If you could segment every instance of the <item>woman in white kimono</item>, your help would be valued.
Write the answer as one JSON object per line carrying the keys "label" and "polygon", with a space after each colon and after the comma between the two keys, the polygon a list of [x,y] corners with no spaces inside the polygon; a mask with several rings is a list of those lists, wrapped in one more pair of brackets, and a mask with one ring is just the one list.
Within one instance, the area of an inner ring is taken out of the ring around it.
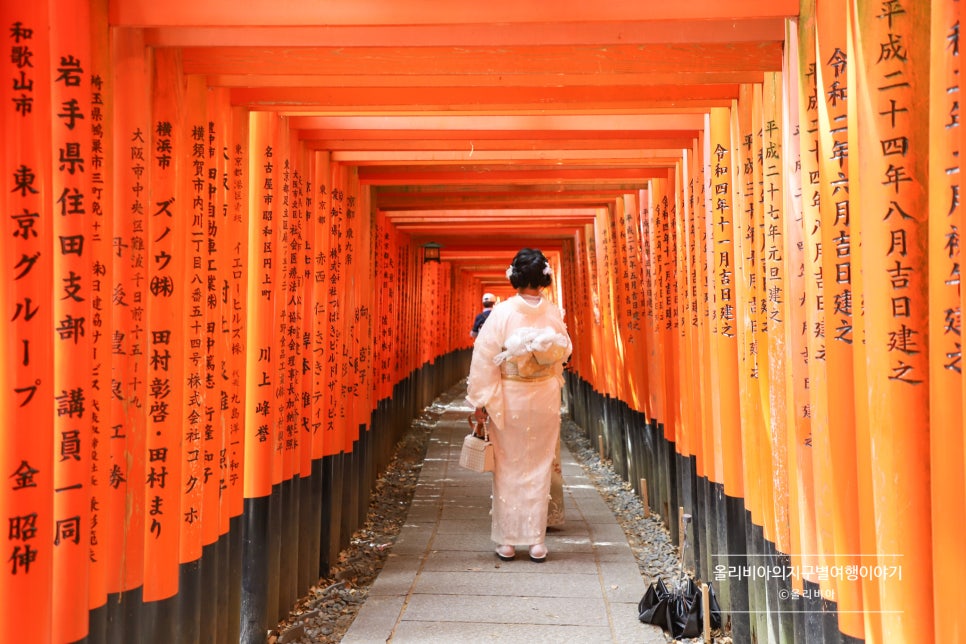
{"label": "woman in white kimono", "polygon": [[491,539],[497,543],[496,555],[507,562],[515,557],[515,545],[528,545],[530,559],[540,563],[548,557],[545,542],[552,469],[559,440],[563,364],[571,353],[572,345],[558,306],[541,296],[541,289],[551,284],[552,269],[540,250],[525,248],[517,253],[506,274],[518,295],[495,305],[476,339],[467,384],[467,399],[475,408],[476,420],[491,419],[490,438],[494,445],[495,458]]}

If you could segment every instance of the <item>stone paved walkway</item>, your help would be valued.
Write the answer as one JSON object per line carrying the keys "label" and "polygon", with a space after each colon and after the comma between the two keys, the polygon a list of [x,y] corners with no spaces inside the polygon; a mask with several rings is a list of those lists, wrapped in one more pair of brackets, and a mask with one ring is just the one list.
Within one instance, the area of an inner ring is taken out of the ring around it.
{"label": "stone paved walkway", "polygon": [[466,418],[471,410],[461,398],[436,401],[446,407],[433,433],[408,518],[366,601],[342,641],[346,643],[416,642],[423,643],[497,642],[501,644],[574,643],[664,644],[667,640],[660,628],[638,622],[637,604],[647,589],[620,525],[565,445],[561,448],[567,523],[547,534],[548,560],[541,564],[530,562],[523,547],[513,562],[500,562],[489,539],[491,475],[469,472],[458,465],[460,447],[468,428]]}

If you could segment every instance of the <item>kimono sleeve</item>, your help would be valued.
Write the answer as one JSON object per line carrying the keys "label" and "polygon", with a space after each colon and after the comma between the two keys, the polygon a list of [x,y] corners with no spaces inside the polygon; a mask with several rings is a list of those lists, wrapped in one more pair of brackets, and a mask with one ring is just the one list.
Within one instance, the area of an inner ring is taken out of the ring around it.
{"label": "kimono sleeve", "polygon": [[502,334],[505,317],[499,313],[496,306],[486,322],[482,327],[474,345],[469,375],[467,381],[467,401],[475,407],[484,407],[498,394],[501,386],[501,373],[498,365],[494,364],[494,358],[502,349]]}

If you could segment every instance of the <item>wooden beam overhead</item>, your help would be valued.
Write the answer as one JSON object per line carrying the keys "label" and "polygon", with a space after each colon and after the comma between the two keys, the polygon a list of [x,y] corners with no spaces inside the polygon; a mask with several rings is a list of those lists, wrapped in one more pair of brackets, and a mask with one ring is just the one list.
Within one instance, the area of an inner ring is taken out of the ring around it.
{"label": "wooden beam overhead", "polygon": [[755,18],[727,18],[605,21],[504,23],[420,24],[388,25],[377,24],[317,25],[298,24],[265,26],[162,26],[145,28],[146,44],[156,47],[234,47],[241,46],[270,47],[274,46],[301,47],[324,45],[335,47],[459,46],[463,47],[543,45],[597,45],[671,43],[725,43],[783,41],[785,32],[784,16]]}
{"label": "wooden beam overhead", "polygon": [[206,75],[244,71],[245,75],[263,76],[305,75],[307,70],[317,70],[329,76],[359,76],[362,69],[368,77],[420,78],[429,75],[448,81],[450,76],[496,76],[525,79],[531,76],[555,75],[560,83],[577,84],[584,77],[700,72],[769,71],[781,66],[782,42],[708,43],[592,46],[444,47],[350,48],[332,47],[190,47],[182,49],[184,73]]}
{"label": "wooden beam overhead", "polygon": [[576,182],[571,184],[509,185],[471,185],[375,186],[373,202],[383,211],[400,211],[440,209],[463,210],[489,210],[523,208],[599,208],[627,194],[634,194],[647,189],[647,183],[638,181],[633,183],[583,184]]}
{"label": "wooden beam overhead", "polygon": [[[359,77],[352,79],[354,86],[283,86],[284,79],[277,77],[256,79],[260,87],[234,87],[230,93],[232,103],[266,111],[325,114],[382,113],[388,114],[414,111],[456,114],[463,113],[529,113],[545,111],[549,108],[559,111],[592,113],[613,112],[639,113],[700,108],[702,112],[711,107],[728,106],[737,96],[739,83],[761,82],[762,72],[716,74],[726,83],[713,83],[703,75],[694,74],[691,82],[665,75],[673,84],[655,84],[659,79],[652,75],[606,83],[604,78],[595,78],[601,85],[567,86],[550,86],[556,79],[546,78],[544,86],[531,82],[529,86],[492,86],[489,78],[461,78],[450,86],[428,85],[433,79],[420,79],[410,85],[403,84],[403,79],[395,78],[385,83],[378,79],[366,79],[383,86],[365,87]],[[253,78],[231,79],[208,76],[209,86],[226,86],[229,82],[252,83]]]}
{"label": "wooden beam overhead", "polygon": [[305,150],[325,152],[332,163],[353,168],[376,208],[415,243],[443,242],[442,256],[492,286],[505,285],[503,269],[522,242],[556,253],[624,195],[647,191],[651,178],[668,178],[701,137],[711,108],[731,106],[743,85],[761,83],[766,73],[781,70],[787,19],[798,15],[799,0],[694,0],[682,3],[618,0],[595,4],[576,0],[508,0],[480,2],[425,0],[246,0],[243,7],[236,0],[109,0],[110,22],[115,29],[140,29],[147,47],[177,49],[186,75],[202,78],[209,88],[226,88],[233,106],[279,114]]}
{"label": "wooden beam overhead", "polygon": [[476,150],[472,148],[468,150],[391,150],[369,151],[334,151],[331,160],[360,167],[365,166],[415,165],[419,164],[440,165],[471,164],[490,164],[497,162],[504,164],[541,163],[554,164],[558,166],[595,164],[616,167],[650,167],[673,163],[682,157],[682,149],[641,149],[571,150],[557,149],[536,151],[532,150]]}
{"label": "wooden beam overhead", "polygon": [[487,184],[494,181],[527,184],[545,183],[550,184],[592,180],[599,183],[619,182],[624,183],[635,179],[645,183],[648,179],[668,177],[666,168],[618,168],[602,167],[546,169],[508,169],[503,165],[483,166],[446,168],[364,167],[359,170],[360,183],[375,185],[416,185],[461,183],[466,184]]}
{"label": "wooden beam overhead", "polygon": [[431,222],[442,223],[450,222],[459,223],[471,223],[483,220],[498,222],[542,219],[573,223],[592,223],[597,212],[592,208],[581,208],[563,207],[561,208],[523,208],[479,209],[469,210],[461,209],[390,211],[386,213],[391,222],[398,224]]}
{"label": "wooden beam overhead", "polygon": [[109,6],[111,24],[132,27],[278,26],[313,25],[319,26],[484,25],[542,24],[551,12],[555,22],[576,24],[599,23],[723,20],[746,18],[783,18],[799,14],[798,0],[692,0],[688,2],[643,2],[639,0],[612,0],[602,3],[589,3],[582,0],[557,0],[550,8],[543,0],[489,0],[485,2],[422,0],[294,0],[247,0],[242,6],[235,0],[168,0],[164,3],[153,0],[112,0]]}
{"label": "wooden beam overhead", "polygon": [[362,130],[371,133],[415,129],[435,131],[439,134],[451,131],[478,131],[528,133],[534,130],[565,132],[576,130],[587,132],[599,132],[616,131],[624,134],[648,132],[652,130],[686,132],[695,134],[703,129],[704,119],[702,114],[680,114],[673,111],[661,114],[617,115],[607,116],[558,114],[549,110],[544,113],[529,116],[511,115],[495,115],[482,117],[461,115],[432,115],[376,116],[336,115],[292,117],[290,123],[294,129]]}

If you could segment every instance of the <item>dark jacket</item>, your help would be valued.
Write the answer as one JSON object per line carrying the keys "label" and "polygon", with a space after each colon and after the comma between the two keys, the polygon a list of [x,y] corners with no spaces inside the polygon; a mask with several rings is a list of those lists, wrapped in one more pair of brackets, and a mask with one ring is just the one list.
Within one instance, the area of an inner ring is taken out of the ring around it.
{"label": "dark jacket", "polygon": [[488,317],[492,309],[488,308],[478,314],[475,319],[472,328],[470,335],[475,338],[478,334],[483,324]]}

